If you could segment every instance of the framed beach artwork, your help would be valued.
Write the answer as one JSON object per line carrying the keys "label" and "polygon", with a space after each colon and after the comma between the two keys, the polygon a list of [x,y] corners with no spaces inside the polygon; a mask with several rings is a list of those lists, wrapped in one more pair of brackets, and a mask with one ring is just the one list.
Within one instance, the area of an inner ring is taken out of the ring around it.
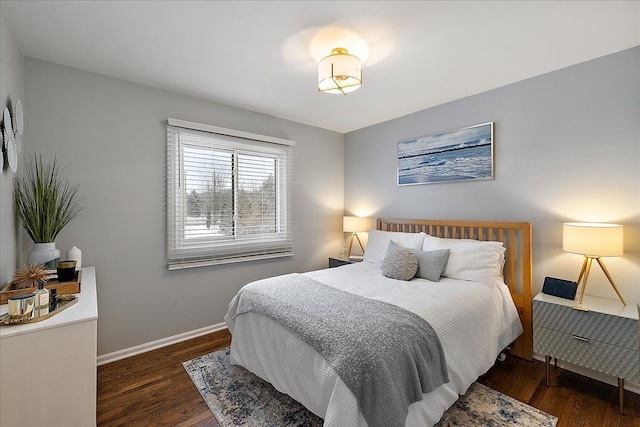
{"label": "framed beach artwork", "polygon": [[398,143],[397,151],[398,171],[398,186],[438,183],[455,181],[489,179],[493,179],[493,122],[489,122],[428,136],[416,138]]}

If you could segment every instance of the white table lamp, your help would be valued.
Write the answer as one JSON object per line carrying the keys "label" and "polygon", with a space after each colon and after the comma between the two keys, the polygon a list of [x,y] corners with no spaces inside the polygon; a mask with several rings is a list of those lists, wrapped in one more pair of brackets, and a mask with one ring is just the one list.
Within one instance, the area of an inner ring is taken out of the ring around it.
{"label": "white table lamp", "polygon": [[370,224],[369,219],[365,217],[349,216],[343,216],[343,231],[352,233],[349,246],[348,253],[348,257],[350,257],[354,237],[356,238],[364,254],[364,248],[362,244],[357,233],[361,232],[365,232],[369,230]]}
{"label": "white table lamp", "polygon": [[584,294],[592,262],[595,259],[600,266],[604,273],[625,307],[627,305],[600,257],[611,257],[623,255],[623,226],[616,224],[594,223],[565,223],[563,226],[563,251],[579,254],[585,257],[577,282],[579,287],[581,280],[583,280],[579,303],[582,304]]}

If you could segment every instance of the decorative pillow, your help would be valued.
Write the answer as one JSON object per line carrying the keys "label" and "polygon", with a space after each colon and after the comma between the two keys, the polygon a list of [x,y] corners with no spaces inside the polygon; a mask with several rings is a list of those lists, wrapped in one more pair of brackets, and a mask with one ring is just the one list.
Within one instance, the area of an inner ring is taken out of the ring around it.
{"label": "decorative pillow", "polygon": [[[415,276],[432,281],[439,281],[450,255],[450,249],[440,249],[438,250],[429,251],[415,250],[409,250],[416,256],[418,263],[418,268]],[[391,240],[388,247],[387,254],[403,248]]]}
{"label": "decorative pillow", "polygon": [[364,261],[381,265],[387,253],[389,241],[393,239],[396,243],[405,248],[418,250],[422,248],[423,242],[426,235],[425,233],[388,232],[372,229],[369,233],[367,245],[364,256]]}
{"label": "decorative pillow", "polygon": [[494,278],[501,275],[504,258],[505,249],[502,242],[482,241],[467,239],[453,239],[439,238],[431,236],[426,236],[423,246],[423,251],[429,251],[439,249],[450,249],[451,253],[442,275],[446,277],[462,280],[473,281],[485,283],[492,283]]}
{"label": "decorative pillow", "polygon": [[418,261],[415,255],[410,250],[404,249],[399,249],[391,252],[385,257],[381,266],[382,274],[387,277],[399,280],[408,281],[414,277],[418,268]]}

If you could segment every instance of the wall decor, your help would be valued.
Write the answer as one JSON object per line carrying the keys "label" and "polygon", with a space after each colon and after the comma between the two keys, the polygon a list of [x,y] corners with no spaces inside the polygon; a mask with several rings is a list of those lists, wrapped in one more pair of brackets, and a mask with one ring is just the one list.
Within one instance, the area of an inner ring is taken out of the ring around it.
{"label": "wall decor", "polygon": [[397,150],[398,171],[397,178],[397,186],[438,183],[465,180],[493,179],[493,122],[486,123],[404,141],[398,143]]}
{"label": "wall decor", "polygon": [[[22,104],[19,99],[16,104],[15,114],[11,115],[9,108],[5,107],[2,115],[3,120],[2,124],[3,130],[2,134],[3,138],[3,143],[0,152],[0,168],[4,167],[4,154],[6,153],[7,162],[10,168],[14,173],[17,171],[18,163],[18,155],[21,150],[21,136],[23,132],[23,113]],[[14,117],[15,125],[12,124],[12,116]]]}

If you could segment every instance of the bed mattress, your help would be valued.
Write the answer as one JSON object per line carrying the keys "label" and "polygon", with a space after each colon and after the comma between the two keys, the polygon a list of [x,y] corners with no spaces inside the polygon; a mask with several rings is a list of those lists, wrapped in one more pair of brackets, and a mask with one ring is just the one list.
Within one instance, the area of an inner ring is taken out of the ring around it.
{"label": "bed mattress", "polygon": [[[423,395],[423,399],[410,405],[405,426],[431,426],[439,421],[442,415],[475,380],[493,365],[498,354],[522,333],[522,327],[507,287],[498,277],[494,283],[479,283],[443,278],[439,283],[417,278],[407,282],[390,279],[383,276],[378,265],[366,262],[305,273],[310,278],[345,291],[394,304],[424,317],[437,332],[445,353],[450,381],[431,392]],[[272,384],[278,390],[291,396],[324,420],[324,427],[367,426],[353,394],[320,354],[289,331],[267,317],[254,313],[243,314],[234,319],[234,300],[225,319],[233,336],[231,347],[231,361],[244,367]]]}

